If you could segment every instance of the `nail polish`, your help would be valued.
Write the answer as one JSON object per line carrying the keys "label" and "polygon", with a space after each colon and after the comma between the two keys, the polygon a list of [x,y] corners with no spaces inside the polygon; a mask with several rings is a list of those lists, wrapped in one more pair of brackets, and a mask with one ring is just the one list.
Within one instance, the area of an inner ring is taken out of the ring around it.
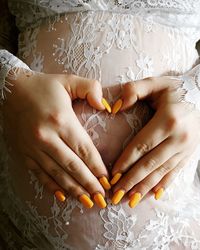
{"label": "nail polish", "polygon": [[107,204],[102,194],[100,193],[96,193],[94,196],[94,200],[99,207],[101,208],[105,208],[107,205]]}
{"label": "nail polish", "polygon": [[115,103],[112,108],[112,114],[116,114],[120,109],[123,103],[121,99],[118,99]]}
{"label": "nail polish", "polygon": [[133,208],[140,202],[142,196],[141,193],[137,192],[133,194],[130,199],[129,204],[130,207]]}
{"label": "nail polish", "polygon": [[107,178],[108,177],[102,176],[104,177],[99,178],[99,181],[104,188],[104,189],[108,190],[112,187],[111,186]]}
{"label": "nail polish", "polygon": [[126,192],[122,189],[121,189],[117,191],[116,191],[113,196],[112,199],[112,203],[115,205],[119,203],[123,197],[125,193]]}
{"label": "nail polish", "polygon": [[102,103],[108,112],[111,113],[111,108],[109,104],[105,98],[102,98]]}
{"label": "nail polish", "polygon": [[164,192],[164,189],[163,188],[159,188],[155,193],[155,199],[158,200],[161,198]]}
{"label": "nail polish", "polygon": [[59,201],[63,202],[67,199],[66,198],[63,192],[62,192],[58,190],[59,191],[56,191],[54,195],[55,195],[55,196]]}
{"label": "nail polish", "polygon": [[92,208],[94,204],[93,201],[89,198],[90,197],[85,194],[81,194],[83,195],[79,196],[79,201],[87,208]]}
{"label": "nail polish", "polygon": [[111,181],[110,180],[111,185],[112,185],[116,184],[121,177],[123,175],[120,173],[116,173],[113,177]]}

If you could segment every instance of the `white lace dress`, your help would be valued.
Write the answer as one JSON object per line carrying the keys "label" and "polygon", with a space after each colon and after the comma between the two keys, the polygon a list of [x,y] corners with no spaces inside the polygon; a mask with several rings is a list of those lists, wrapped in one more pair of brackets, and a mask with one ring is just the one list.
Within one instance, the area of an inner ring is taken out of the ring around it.
{"label": "white lace dress", "polygon": [[[121,84],[131,80],[141,79],[148,76],[173,75],[182,75],[185,80],[186,100],[194,103],[200,108],[200,66],[198,66],[198,55],[195,46],[200,37],[200,1],[192,0],[92,0],[8,0],[10,12],[16,17],[16,23],[20,31],[18,42],[18,50],[17,57],[11,54],[11,48],[7,42],[12,40],[7,35],[13,37],[10,23],[4,31],[5,35],[1,35],[0,66],[0,90],[2,100],[9,88],[9,84],[5,80],[8,70],[14,66],[29,68],[36,71],[51,73],[71,72],[86,77],[99,79],[104,89],[104,95],[111,104],[118,98]],[[116,206],[111,206],[108,193],[107,198],[108,205],[105,209],[93,208],[89,210],[85,208],[75,199],[70,199],[66,202],[61,204],[54,197],[47,194],[32,173],[27,171],[24,166],[19,166],[13,162],[1,136],[0,144],[0,234],[7,245],[6,249],[41,250],[65,250],[69,249],[82,250],[126,250],[167,250],[200,249],[200,181],[197,174],[197,164],[200,157],[197,150],[188,165],[183,169],[160,201],[155,201],[152,195],[147,195],[135,209],[131,209],[125,201]],[[77,115],[84,127],[92,138],[106,165],[110,168],[128,142],[144,125],[150,119],[152,112],[145,103],[140,103],[129,111],[112,116],[103,112],[98,112],[92,109],[84,102],[77,102],[74,106]],[[10,19],[6,18],[2,23],[6,25]]]}

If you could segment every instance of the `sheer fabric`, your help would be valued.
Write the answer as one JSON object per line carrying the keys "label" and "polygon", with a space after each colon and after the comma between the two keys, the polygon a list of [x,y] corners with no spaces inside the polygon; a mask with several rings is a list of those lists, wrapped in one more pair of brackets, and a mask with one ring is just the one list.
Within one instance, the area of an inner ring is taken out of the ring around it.
{"label": "sheer fabric", "polygon": [[[184,87],[187,91],[185,100],[194,103],[199,109],[200,105],[199,91],[200,87],[198,57],[195,45],[199,38],[199,1],[149,1],[103,1],[88,0],[84,1],[73,0],[42,1],[19,1],[9,0],[10,11],[17,17],[17,24],[20,30],[18,45],[18,59],[5,50],[0,50],[0,61],[1,67],[11,68],[16,66],[16,62],[35,71],[50,73],[60,73],[67,72],[90,78],[96,78],[102,83],[104,95],[112,105],[118,98],[122,84],[128,81],[140,79],[150,76],[170,75],[175,76],[181,76],[184,81]],[[177,249],[200,249],[200,182],[196,173],[199,156],[199,149],[194,153],[188,165],[182,170],[169,188],[161,201],[155,201],[151,194],[147,195],[139,205],[133,210],[128,207],[126,198],[120,205],[112,206],[109,201],[110,193],[107,194],[108,207],[101,210],[96,207],[90,210],[84,209],[79,202],[71,198],[63,204],[58,202],[44,190],[32,173],[10,158],[9,153],[2,136],[1,141],[1,161],[0,198],[1,217],[0,232],[11,249],[68,249],[85,250],[96,249],[100,250]],[[113,116],[105,113],[94,110],[81,100],[74,104],[74,109],[83,126],[89,134],[100,153],[106,165],[110,169],[117,158],[130,140],[148,121],[153,113],[147,104],[141,102],[128,111]],[[5,86],[5,75],[1,74],[1,86]],[[187,17],[187,26],[185,21]]]}

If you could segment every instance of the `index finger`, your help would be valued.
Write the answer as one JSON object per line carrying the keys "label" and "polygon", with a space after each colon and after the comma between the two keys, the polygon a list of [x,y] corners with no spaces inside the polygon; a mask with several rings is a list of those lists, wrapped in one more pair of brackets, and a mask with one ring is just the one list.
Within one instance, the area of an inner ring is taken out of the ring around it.
{"label": "index finger", "polygon": [[60,136],[62,139],[76,154],[99,180],[103,187],[108,190],[111,187],[108,181],[108,177],[109,177],[107,169],[100,155],[91,138],[84,128],[82,126],[75,114],[76,113],[72,112],[70,124],[68,124],[66,129],[66,125],[62,128],[60,132]]}
{"label": "index finger", "polygon": [[[111,184],[115,184],[118,180],[115,176],[119,176],[120,179],[122,173],[123,174],[128,171],[131,167],[134,164],[145,155],[158,145],[168,137],[170,133],[169,132],[170,130],[168,124],[166,126],[164,119],[161,119],[161,114],[157,111],[153,117],[146,125],[132,140],[125,149],[119,158],[114,165],[112,172],[113,178],[111,181]],[[161,124],[158,126],[159,122]]]}

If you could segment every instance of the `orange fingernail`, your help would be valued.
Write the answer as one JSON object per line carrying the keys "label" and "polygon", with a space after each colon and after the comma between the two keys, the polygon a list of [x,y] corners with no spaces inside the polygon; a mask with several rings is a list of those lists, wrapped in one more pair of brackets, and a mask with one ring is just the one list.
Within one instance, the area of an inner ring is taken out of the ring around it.
{"label": "orange fingernail", "polygon": [[123,104],[122,99],[120,99],[116,101],[112,108],[112,113],[115,114],[119,111],[122,105]]}
{"label": "orange fingernail", "polygon": [[129,204],[130,207],[133,208],[140,202],[142,196],[141,193],[137,192],[133,194],[130,199]]}
{"label": "orange fingernail", "polygon": [[118,190],[117,192],[115,192],[113,197],[112,198],[112,203],[115,205],[119,203],[123,197],[125,193],[126,192],[122,189]]}
{"label": "orange fingernail", "polygon": [[87,208],[92,208],[94,204],[92,200],[85,194],[81,194],[83,195],[79,196],[79,201]]}
{"label": "orange fingernail", "polygon": [[55,196],[59,201],[64,202],[66,198],[63,192],[59,191],[56,191],[55,194]]}
{"label": "orange fingernail", "polygon": [[113,185],[116,184],[121,177],[123,175],[120,173],[116,173],[110,182],[112,186]]}
{"label": "orange fingernail", "polygon": [[101,193],[97,193],[94,195],[94,199],[97,205],[101,208],[105,208],[107,205],[107,204],[102,194]]}
{"label": "orange fingernail", "polygon": [[163,188],[159,188],[155,193],[155,199],[158,200],[160,199],[164,192],[164,189]]}
{"label": "orange fingernail", "polygon": [[107,177],[103,176],[104,177],[99,178],[99,180],[102,186],[107,190],[109,190],[111,187],[110,183],[108,181]]}
{"label": "orange fingernail", "polygon": [[111,113],[111,108],[109,104],[105,98],[102,98],[102,103],[108,112]]}

